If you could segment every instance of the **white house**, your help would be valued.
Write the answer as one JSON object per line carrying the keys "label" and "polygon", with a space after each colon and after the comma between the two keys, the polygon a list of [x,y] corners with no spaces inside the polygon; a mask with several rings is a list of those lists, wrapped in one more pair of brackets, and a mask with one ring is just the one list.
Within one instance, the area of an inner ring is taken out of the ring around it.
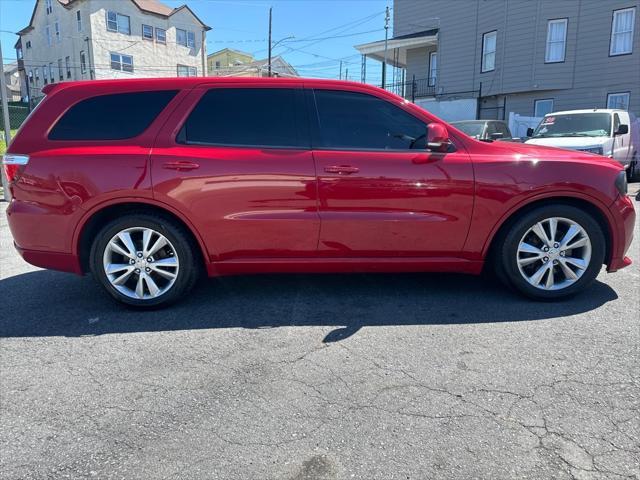
{"label": "white house", "polygon": [[31,98],[41,97],[40,89],[45,85],[62,81],[119,78],[187,76],[206,76],[206,32],[211,29],[201,21],[187,5],[171,9],[157,0],[36,0],[29,25],[18,33],[20,37],[16,45],[18,62]]}
{"label": "white house", "polygon": [[[4,72],[6,88],[7,95],[8,101],[20,101],[24,95],[21,91],[22,86],[20,80],[19,71],[17,62],[12,63],[4,65]],[[0,98],[3,96],[2,92],[0,92]]]}

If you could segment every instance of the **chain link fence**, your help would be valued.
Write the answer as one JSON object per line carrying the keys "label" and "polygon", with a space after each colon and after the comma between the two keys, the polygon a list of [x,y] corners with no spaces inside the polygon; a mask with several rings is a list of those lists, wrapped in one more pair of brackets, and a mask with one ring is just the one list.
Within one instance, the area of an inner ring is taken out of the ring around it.
{"label": "chain link fence", "polygon": [[[9,114],[9,126],[11,130],[15,130],[19,128],[22,124],[28,115],[31,109],[29,103],[23,102],[9,102],[8,106]],[[5,126],[4,123],[4,119],[2,115],[0,115],[0,130],[4,131]]]}

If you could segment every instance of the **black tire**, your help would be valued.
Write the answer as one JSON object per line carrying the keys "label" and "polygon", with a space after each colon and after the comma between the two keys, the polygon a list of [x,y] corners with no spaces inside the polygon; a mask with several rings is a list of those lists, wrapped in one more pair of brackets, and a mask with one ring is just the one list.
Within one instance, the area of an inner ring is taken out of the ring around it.
{"label": "black tire", "polygon": [[[97,234],[92,244],[89,261],[92,273],[102,286],[115,300],[128,306],[140,309],[158,308],[167,306],[179,300],[194,287],[200,275],[202,267],[200,263],[201,258],[197,246],[181,225],[169,218],[162,215],[144,212],[131,212],[106,224]],[[167,291],[156,297],[146,299],[132,298],[120,292],[112,285],[107,276],[103,263],[103,256],[109,242],[117,234],[125,229],[138,227],[149,228],[162,234],[173,246],[173,256],[178,257],[179,267],[176,279]]]}
{"label": "black tire", "polygon": [[[597,221],[588,213],[574,206],[558,204],[559,205],[545,205],[528,212],[509,226],[507,231],[497,240],[502,242],[497,246],[494,259],[495,269],[501,279],[506,285],[531,298],[538,300],[552,300],[564,298],[574,295],[588,287],[594,280],[600,271],[604,261],[606,248],[605,239],[601,228]],[[518,267],[518,247],[523,237],[532,226],[539,222],[553,217],[566,218],[580,225],[586,232],[591,243],[591,256],[588,266],[578,280],[564,288],[556,290],[546,290],[532,286],[522,275]]]}

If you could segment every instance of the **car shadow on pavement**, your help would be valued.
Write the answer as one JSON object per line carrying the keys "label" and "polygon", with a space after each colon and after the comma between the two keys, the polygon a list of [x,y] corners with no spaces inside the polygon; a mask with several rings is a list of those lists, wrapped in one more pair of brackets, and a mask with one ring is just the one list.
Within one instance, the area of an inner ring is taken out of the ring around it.
{"label": "car shadow on pavement", "polygon": [[142,312],[128,309],[111,300],[91,277],[81,277],[52,271],[40,270],[10,277],[0,281],[4,313],[0,317],[0,337],[82,336],[121,333],[226,328],[263,328],[287,326],[336,326],[325,338],[323,342],[334,342],[349,337],[365,326],[456,324],[527,321],[563,317],[590,311],[618,297],[609,285],[597,281],[584,293],[560,302],[534,302],[511,292],[496,281],[487,278],[452,274],[362,274],[340,275],[268,275],[225,277],[205,280],[183,301],[166,309]]}

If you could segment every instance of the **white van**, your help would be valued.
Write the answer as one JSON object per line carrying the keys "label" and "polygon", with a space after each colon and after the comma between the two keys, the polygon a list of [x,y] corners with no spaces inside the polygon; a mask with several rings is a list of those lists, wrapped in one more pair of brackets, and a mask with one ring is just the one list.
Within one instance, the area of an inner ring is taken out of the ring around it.
{"label": "white van", "polygon": [[634,115],[624,110],[612,109],[591,109],[555,112],[545,115],[535,131],[529,131],[530,137],[525,143],[551,146],[588,152],[603,155],[616,160],[624,165],[630,180],[640,178],[640,122]]}

